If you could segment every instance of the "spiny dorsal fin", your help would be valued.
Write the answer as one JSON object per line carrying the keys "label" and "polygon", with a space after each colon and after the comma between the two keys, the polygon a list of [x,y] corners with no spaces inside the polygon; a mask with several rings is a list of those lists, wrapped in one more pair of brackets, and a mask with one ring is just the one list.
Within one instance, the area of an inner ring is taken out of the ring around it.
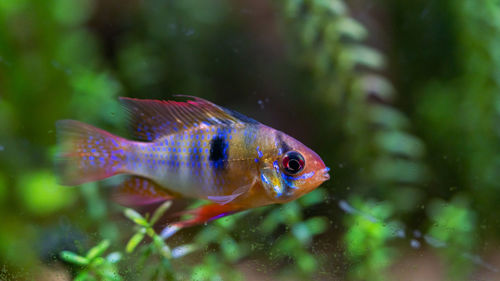
{"label": "spiny dorsal fin", "polygon": [[254,124],[258,124],[258,122],[239,113],[219,106],[206,100],[197,97],[183,96],[193,99],[184,102],[153,100],[144,100],[121,97],[120,100],[129,113],[132,123],[135,136],[141,140],[152,141],[163,136],[172,134],[198,126],[205,125],[209,126],[213,125]]}

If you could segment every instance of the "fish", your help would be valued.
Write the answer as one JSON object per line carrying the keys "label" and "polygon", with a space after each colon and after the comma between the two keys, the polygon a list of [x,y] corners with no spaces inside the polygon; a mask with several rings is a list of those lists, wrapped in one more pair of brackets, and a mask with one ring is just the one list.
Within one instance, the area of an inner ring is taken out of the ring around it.
{"label": "fish", "polygon": [[294,200],[315,189],[330,178],[329,169],[317,153],[292,137],[233,110],[228,109],[198,97],[184,96],[185,101],[140,99],[121,97],[120,101],[127,113],[135,139],[126,139],[85,123],[74,120],[60,120],[56,122],[58,151],[55,162],[59,183],[71,186],[102,180],[120,174],[126,175],[125,180],[115,188],[113,199],[124,205],[140,205],[184,198],[208,200],[208,204],[195,209],[182,212],[177,215],[192,214],[191,218],[173,224],[176,229],[200,224],[241,211],[271,204],[281,204]]}

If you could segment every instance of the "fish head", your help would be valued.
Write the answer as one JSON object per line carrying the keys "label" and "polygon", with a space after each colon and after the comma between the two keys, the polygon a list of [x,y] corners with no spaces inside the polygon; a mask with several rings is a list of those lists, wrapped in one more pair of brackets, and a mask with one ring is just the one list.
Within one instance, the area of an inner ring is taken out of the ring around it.
{"label": "fish head", "polygon": [[269,150],[267,157],[263,162],[260,169],[260,179],[267,194],[273,202],[282,203],[296,199],[320,186],[322,183],[330,178],[328,173],[330,169],[325,165],[320,156],[311,149],[295,139],[284,134],[280,133],[274,142],[275,146]]}

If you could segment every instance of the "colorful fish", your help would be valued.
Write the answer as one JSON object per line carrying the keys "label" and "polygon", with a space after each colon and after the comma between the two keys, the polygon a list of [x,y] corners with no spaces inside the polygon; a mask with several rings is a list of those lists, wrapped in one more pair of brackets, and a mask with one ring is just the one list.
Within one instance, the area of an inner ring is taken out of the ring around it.
{"label": "colorful fish", "polygon": [[132,123],[134,135],[142,141],[128,140],[81,122],[72,120],[61,120],[57,122],[58,139],[60,148],[56,162],[61,183],[67,185],[75,185],[107,178],[119,174],[130,175],[117,189],[116,200],[130,205],[145,204],[178,198],[194,198],[208,200],[212,203],[187,212],[193,214],[193,218],[176,223],[177,228],[198,224],[239,211],[266,205],[291,201],[313,190],[329,178],[328,169],[316,153],[292,137],[234,111],[221,107],[201,98],[191,97],[187,102],[148,100],[119,98],[127,110]]}

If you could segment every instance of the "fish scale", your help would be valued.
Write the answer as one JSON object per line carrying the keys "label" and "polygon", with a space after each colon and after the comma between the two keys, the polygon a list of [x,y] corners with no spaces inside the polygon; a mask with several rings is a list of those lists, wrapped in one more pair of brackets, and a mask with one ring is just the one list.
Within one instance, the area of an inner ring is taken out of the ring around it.
{"label": "fish scale", "polygon": [[[225,176],[231,173],[231,169],[226,173],[217,172],[217,166],[224,165],[221,163],[214,163],[209,160],[211,139],[222,135],[228,142],[228,147],[235,146],[230,142],[233,142],[233,134],[239,134],[234,129],[230,129],[217,126],[212,126],[203,130],[195,129],[186,132],[180,135],[175,135],[167,136],[151,143],[138,143],[135,147],[129,154],[129,162],[127,166],[131,173],[153,179],[155,182],[168,187],[173,186],[175,191],[187,195],[195,193],[201,196],[206,196],[210,194],[226,195],[231,192],[231,188],[224,187],[228,181]],[[225,153],[227,153],[226,160],[229,164],[233,159],[242,157],[232,157],[229,148]],[[142,162],[144,165],[140,168],[136,167],[137,162]],[[245,130],[240,129],[240,136]],[[248,158],[251,165],[253,158]]]}

